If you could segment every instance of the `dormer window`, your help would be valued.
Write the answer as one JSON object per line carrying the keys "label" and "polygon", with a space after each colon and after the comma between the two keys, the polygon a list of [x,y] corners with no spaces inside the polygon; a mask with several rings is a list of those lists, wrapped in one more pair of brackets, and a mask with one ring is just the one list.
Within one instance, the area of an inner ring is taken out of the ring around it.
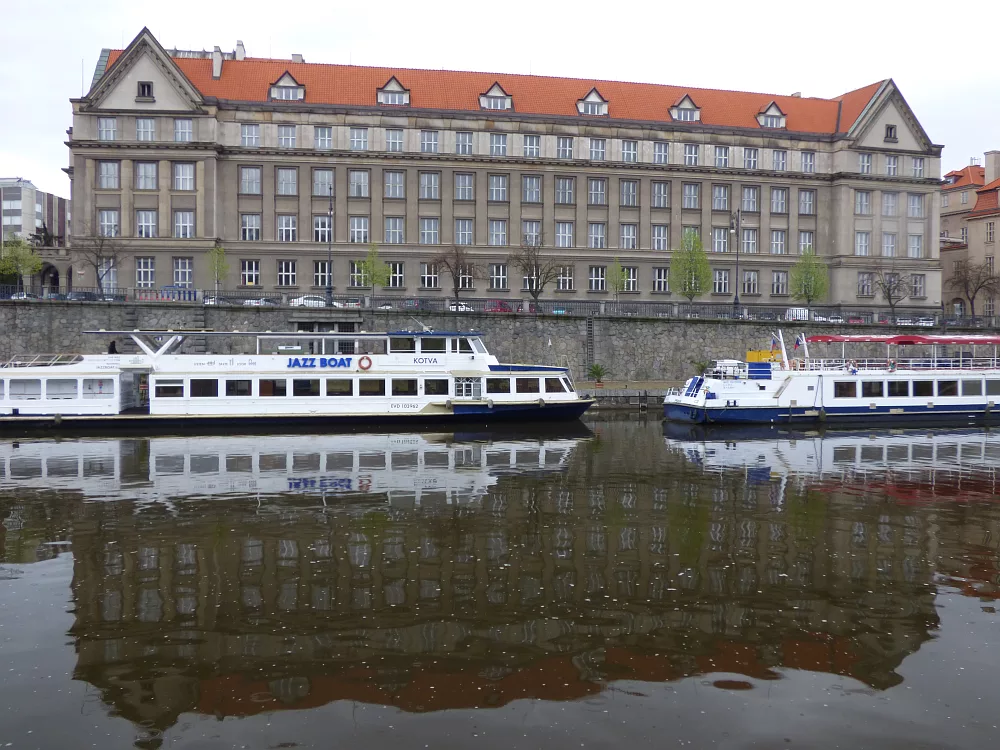
{"label": "dormer window", "polygon": [[274,83],[270,87],[270,99],[280,101],[300,101],[304,100],[305,87],[300,84],[292,77],[290,73],[286,72]]}
{"label": "dormer window", "polygon": [[670,110],[671,117],[676,121],[683,122],[696,122],[700,121],[700,109],[689,95],[685,95],[679,100],[678,100]]}
{"label": "dormer window", "polygon": [[594,88],[582,99],[577,102],[578,113],[585,116],[607,116],[609,110],[607,100]]}
{"label": "dormer window", "polygon": [[884,141],[891,143],[898,143],[897,132],[897,126],[892,124],[887,124],[885,127],[885,134]]}
{"label": "dormer window", "polygon": [[786,115],[775,102],[772,102],[758,112],[757,119],[760,126],[767,129],[781,129],[786,127]]}
{"label": "dormer window", "polygon": [[402,86],[402,85],[394,75],[382,88],[377,91],[377,100],[380,105],[397,106],[409,106],[410,102],[410,91]]}
{"label": "dormer window", "polygon": [[501,87],[499,83],[495,83],[486,93],[480,95],[480,105],[482,109],[489,110],[512,110],[512,97]]}
{"label": "dormer window", "polygon": [[153,83],[146,81],[138,81],[136,101],[154,101],[153,90]]}

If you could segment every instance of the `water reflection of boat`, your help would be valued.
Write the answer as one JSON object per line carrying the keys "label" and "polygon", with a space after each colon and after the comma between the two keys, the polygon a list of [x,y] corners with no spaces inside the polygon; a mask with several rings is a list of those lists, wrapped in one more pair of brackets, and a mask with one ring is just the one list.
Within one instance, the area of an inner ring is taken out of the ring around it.
{"label": "water reflection of boat", "polygon": [[142,502],[182,498],[238,495],[253,497],[287,494],[329,501],[344,496],[373,494],[387,497],[391,505],[419,504],[427,500],[461,503],[480,497],[503,475],[563,471],[586,429],[581,425],[564,437],[512,439],[505,433],[445,433],[199,437],[157,437],[146,439],[97,439],[0,442],[0,491],[9,488],[72,492],[86,498],[125,498]]}

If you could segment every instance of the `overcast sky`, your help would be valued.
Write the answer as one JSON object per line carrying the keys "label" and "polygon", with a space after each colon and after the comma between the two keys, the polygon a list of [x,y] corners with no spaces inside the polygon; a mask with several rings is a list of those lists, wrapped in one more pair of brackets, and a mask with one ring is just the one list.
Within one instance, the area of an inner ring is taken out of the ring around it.
{"label": "overcast sky", "polygon": [[810,96],[831,97],[887,77],[893,78],[933,141],[944,146],[944,172],[968,164],[971,157],[1000,146],[1000,70],[988,40],[1000,22],[1000,2],[935,3],[865,2],[819,3],[715,0],[709,3],[512,0],[493,2],[296,0],[288,3],[257,0],[168,0],[156,3],[114,0],[83,3],[67,0],[0,1],[0,176],[30,178],[39,188],[68,197],[66,130],[71,124],[70,97],[77,97],[89,85],[102,47],[122,48],[146,25],[165,47],[232,50],[240,38],[251,56],[288,58],[294,51],[315,62],[475,70],[637,81]]}

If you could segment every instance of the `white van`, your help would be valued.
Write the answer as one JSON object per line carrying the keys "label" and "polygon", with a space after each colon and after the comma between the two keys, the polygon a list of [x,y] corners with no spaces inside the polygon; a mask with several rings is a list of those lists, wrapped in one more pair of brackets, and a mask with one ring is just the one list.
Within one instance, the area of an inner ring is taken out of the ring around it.
{"label": "white van", "polygon": [[809,312],[807,308],[787,308],[785,315],[785,319],[789,321],[809,321]]}

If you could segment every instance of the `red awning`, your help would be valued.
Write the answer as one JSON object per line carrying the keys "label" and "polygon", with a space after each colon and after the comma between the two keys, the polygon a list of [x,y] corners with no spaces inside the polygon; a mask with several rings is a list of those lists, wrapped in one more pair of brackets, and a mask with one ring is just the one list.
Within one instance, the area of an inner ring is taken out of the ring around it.
{"label": "red awning", "polygon": [[880,335],[850,334],[852,335],[820,335],[810,336],[805,339],[809,343],[878,343],[898,345],[922,345],[926,346],[945,345],[1000,345],[1000,335],[989,336],[985,335],[927,335],[911,334],[889,335],[884,334]]}

